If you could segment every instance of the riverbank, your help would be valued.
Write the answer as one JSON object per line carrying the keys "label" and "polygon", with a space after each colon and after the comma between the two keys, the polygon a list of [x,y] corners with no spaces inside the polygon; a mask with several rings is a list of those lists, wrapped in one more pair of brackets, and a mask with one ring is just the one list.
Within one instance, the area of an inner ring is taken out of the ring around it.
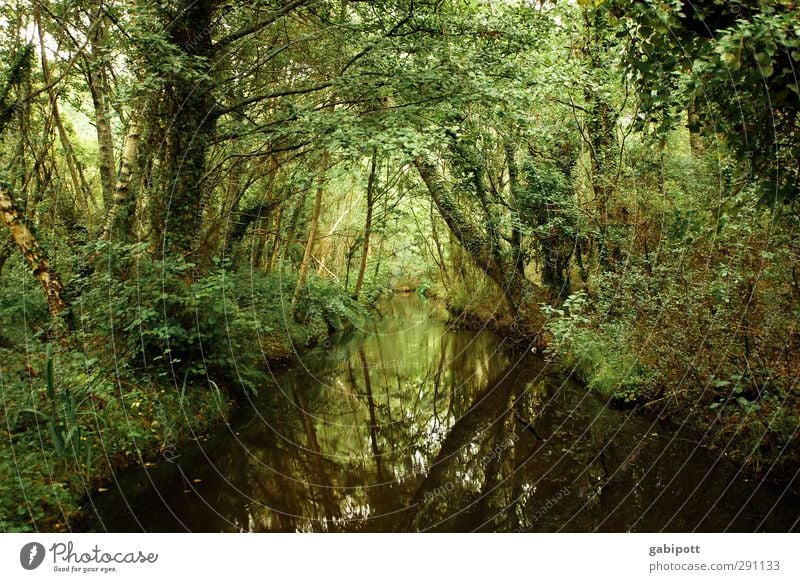
{"label": "riverbank", "polygon": [[[104,367],[62,347],[49,352],[41,342],[38,363],[29,369],[30,361],[19,358],[17,370],[4,365],[3,389],[6,402],[24,401],[22,395],[11,394],[13,376],[31,378],[30,407],[5,407],[5,420],[15,428],[2,448],[4,476],[0,498],[4,531],[83,531],[90,527],[88,517],[107,495],[138,494],[144,475],[111,487],[110,482],[144,469],[149,475],[170,474],[169,480],[182,482],[181,467],[200,481],[189,488],[214,479],[200,454],[186,455],[187,450],[208,451],[208,443],[233,430],[229,426],[243,387],[225,381],[179,386],[156,376],[104,378]],[[309,374],[324,378],[332,374],[351,384],[355,397],[374,401],[378,375],[370,379],[372,367],[384,374],[408,358],[407,349],[421,357],[420,346],[426,346],[428,329],[434,329],[446,352],[425,355],[426,366],[438,360],[438,367],[421,372],[401,372],[398,377],[448,378],[443,362],[462,361],[464,379],[479,371],[481,382],[506,375],[520,379],[514,390],[520,390],[539,374],[511,343],[479,331],[486,325],[470,326],[474,318],[451,316],[446,328],[438,328],[447,317],[415,293],[387,300],[388,308],[379,309],[385,320],[368,334],[398,341],[415,328],[421,335],[399,342],[395,357],[385,344],[376,346],[378,361],[370,362],[370,348],[360,347],[364,339],[339,337],[324,342],[330,327],[297,323],[296,336],[305,339],[302,347],[284,333],[261,338],[260,346],[269,368],[280,367],[294,350],[319,345],[304,357],[303,369],[280,372],[281,394],[287,387],[287,376],[299,385],[291,394],[303,411],[310,406],[314,418],[342,407],[338,399],[316,402],[321,393],[308,383]],[[744,476],[768,477],[771,482],[786,484],[776,463],[760,471],[753,456],[742,458],[732,446],[720,446],[720,435],[711,434],[695,416],[698,407],[690,401],[666,402],[634,373],[629,355],[619,350],[603,334],[589,333],[590,320],[580,299],[570,299],[562,313],[552,312],[549,325],[550,359],[542,364],[549,377],[558,369],[563,377],[574,377],[623,414],[628,409],[644,421],[670,420],[669,426],[682,427],[683,439],[713,451],[707,462],[714,467],[713,455],[746,469]],[[530,409],[520,409],[521,418],[539,418],[545,397],[539,393]],[[377,432],[364,438],[378,446],[395,446],[394,437]],[[504,399],[491,389],[492,415],[502,416]],[[430,403],[433,413],[454,406],[436,398]],[[274,382],[266,373],[259,382],[262,394]],[[537,421],[536,432],[551,440],[550,430]],[[378,408],[373,409],[364,426],[375,425]],[[286,459],[274,458],[276,464],[287,462],[295,454],[285,450]],[[435,385],[433,394],[446,394],[446,387]],[[484,347],[468,358],[463,350],[475,351],[476,344]],[[483,373],[481,361],[495,362]],[[503,430],[520,430],[513,422]],[[450,379],[460,385],[465,381],[458,376]],[[24,505],[10,501],[22,497]],[[10,352],[0,353],[9,362]],[[568,444],[570,433],[561,436]],[[614,473],[606,466],[603,475]],[[616,421],[609,417],[609,430]]]}
{"label": "riverbank", "polygon": [[[750,365],[744,355],[737,355],[740,331],[730,330],[728,343],[716,347],[703,340],[701,335],[709,324],[701,319],[703,303],[684,307],[679,302],[668,307],[639,292],[623,293],[613,287],[599,290],[592,298],[583,292],[573,294],[557,307],[543,306],[546,322],[541,344],[534,347],[535,352],[543,351],[550,364],[581,383],[618,410],[631,410],[645,419],[667,421],[694,431],[703,446],[741,468],[754,478],[763,479],[800,492],[796,476],[800,460],[800,446],[796,431],[800,423],[800,400],[796,386],[796,374],[790,362],[778,353],[777,361]],[[496,292],[483,290],[474,297],[450,300],[445,294],[439,299],[446,302],[456,324],[467,329],[488,329],[510,340],[509,345],[523,350],[531,341],[514,341],[512,320]],[[705,349],[693,352],[688,345],[676,343],[693,336]],[[605,304],[614,304],[615,317],[610,319]],[[685,311],[695,313],[696,320],[687,322]]]}
{"label": "riverbank", "polygon": [[[5,531],[69,531],[79,527],[85,518],[82,508],[85,499],[99,491],[106,491],[116,472],[132,465],[152,463],[193,437],[207,432],[226,418],[232,408],[232,398],[215,385],[203,391],[192,385],[179,389],[162,381],[144,377],[105,376],[80,359],[82,355],[62,348],[32,343],[28,359],[3,349],[3,419],[7,429],[0,445],[0,530]],[[31,384],[18,381],[27,377]]]}
{"label": "riverbank", "polygon": [[[764,352],[759,360],[738,355],[741,330],[731,329],[726,332],[726,342],[714,345],[701,337],[710,322],[700,319],[703,305],[662,305],[650,316],[641,306],[648,298],[617,295],[617,302],[638,304],[627,322],[609,319],[602,309],[602,297],[591,300],[582,292],[567,299],[561,308],[550,310],[547,327],[549,344],[548,351],[561,368],[618,407],[633,409],[644,416],[687,426],[701,436],[701,444],[733,462],[753,476],[800,491],[800,484],[796,479],[800,456],[797,428],[800,424],[800,396],[797,391],[797,378],[788,351],[769,363]],[[697,314],[697,320],[687,315],[687,311]]]}
{"label": "riverbank", "polygon": [[159,263],[142,254],[138,256],[139,279],[128,279],[111,270],[95,272],[69,307],[79,342],[53,342],[46,307],[39,295],[20,295],[13,284],[15,272],[4,278],[0,293],[0,309],[11,324],[0,330],[0,423],[4,428],[0,446],[0,531],[70,531],[84,526],[87,500],[110,489],[118,472],[132,466],[151,466],[164,461],[187,443],[202,437],[228,421],[239,399],[255,396],[269,381],[272,369],[286,365],[297,351],[323,342],[328,336],[367,316],[367,311],[329,283],[312,276],[293,314],[288,303],[269,300],[290,290],[295,281],[291,273],[268,276],[219,270],[194,283],[180,276],[185,266]]}

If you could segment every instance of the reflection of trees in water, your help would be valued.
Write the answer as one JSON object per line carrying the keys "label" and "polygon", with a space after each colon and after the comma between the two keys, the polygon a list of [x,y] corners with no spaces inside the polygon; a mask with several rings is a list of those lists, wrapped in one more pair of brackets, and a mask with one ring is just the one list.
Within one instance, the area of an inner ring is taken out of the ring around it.
{"label": "reflection of trees in water", "polygon": [[506,507],[502,499],[496,499],[494,493],[511,472],[511,454],[521,439],[516,434],[510,406],[516,390],[526,385],[534,371],[529,366],[517,364],[506,368],[496,380],[474,395],[473,405],[451,427],[427,476],[420,484],[414,496],[414,512],[402,529],[469,529],[469,523],[475,523],[478,512],[491,513],[494,506]]}
{"label": "reflection of trees in water", "polygon": [[[409,327],[408,320],[382,327],[381,334],[355,339],[338,351],[339,361],[315,386],[309,386],[308,374],[286,375],[279,381],[282,392],[291,394],[296,407],[281,407],[282,421],[275,427],[283,439],[261,425],[244,435],[249,448],[255,449],[250,462],[244,465],[235,479],[258,492],[259,499],[269,499],[269,509],[251,502],[248,520],[257,529],[301,529],[336,531],[339,527],[381,529],[381,515],[402,511],[411,504],[418,484],[430,468],[450,427],[466,414],[491,377],[501,374],[507,358],[497,351],[498,343],[492,336],[446,330],[445,326],[427,321]],[[470,452],[462,451],[461,460],[468,467]],[[308,516],[297,519],[280,513]],[[265,433],[272,433],[267,442],[263,442]]]}

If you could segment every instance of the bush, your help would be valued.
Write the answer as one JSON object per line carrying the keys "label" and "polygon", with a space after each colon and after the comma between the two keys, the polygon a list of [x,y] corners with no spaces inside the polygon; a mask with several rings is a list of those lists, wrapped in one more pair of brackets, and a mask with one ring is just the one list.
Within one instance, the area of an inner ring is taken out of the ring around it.
{"label": "bush", "polygon": [[540,307],[549,318],[545,328],[552,337],[547,352],[559,356],[563,364],[591,389],[600,394],[624,404],[631,404],[640,401],[652,387],[655,372],[638,362],[637,352],[626,333],[627,325],[616,320],[595,326],[596,314],[590,314],[587,293],[579,292],[568,297],[559,309],[545,304]]}
{"label": "bush", "polygon": [[307,325],[311,324],[315,330],[322,323],[326,328],[326,334],[344,330],[356,323],[362,322],[367,316],[367,312],[363,306],[342,292],[338,286],[330,283],[312,273],[308,277],[305,289],[301,294],[297,304],[298,320]]}
{"label": "bush", "polygon": [[124,370],[135,375],[166,379],[179,386],[185,383],[210,385],[209,380],[227,384],[236,382],[244,389],[254,391],[262,375],[263,357],[252,345],[275,331],[253,310],[245,295],[249,286],[243,276],[218,264],[209,274],[196,278],[193,272],[195,266],[179,259],[153,259],[141,245],[114,246],[103,242],[99,248],[107,261],[93,274],[75,308],[79,309],[82,326],[92,332],[89,342],[95,345],[111,341]]}

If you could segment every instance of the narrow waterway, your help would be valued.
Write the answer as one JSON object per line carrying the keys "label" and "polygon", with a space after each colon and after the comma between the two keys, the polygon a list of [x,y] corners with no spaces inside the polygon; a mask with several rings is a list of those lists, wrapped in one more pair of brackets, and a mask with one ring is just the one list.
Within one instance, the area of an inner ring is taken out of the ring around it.
{"label": "narrow waterway", "polygon": [[110,491],[95,496],[90,505],[95,531],[526,531],[789,531],[800,514],[800,499],[778,487],[750,479],[719,455],[698,445],[698,435],[611,408],[538,357],[513,355],[493,333],[452,329],[443,310],[415,296],[397,296],[381,304],[382,315],[360,330],[332,339],[329,344],[302,356],[291,368],[274,373],[274,379],[217,434],[181,449],[171,450],[155,466],[122,471]]}

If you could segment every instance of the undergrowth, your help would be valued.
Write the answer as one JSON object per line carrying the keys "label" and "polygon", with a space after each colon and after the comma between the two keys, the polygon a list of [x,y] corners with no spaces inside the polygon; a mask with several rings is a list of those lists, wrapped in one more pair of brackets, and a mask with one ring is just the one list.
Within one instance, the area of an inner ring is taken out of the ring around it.
{"label": "undergrowth", "polygon": [[236,399],[245,393],[254,394],[268,384],[267,365],[287,361],[294,353],[369,317],[366,309],[323,279],[311,274],[292,314],[291,303],[297,276],[288,268],[271,274],[238,271],[220,263],[201,277],[194,277],[194,265],[180,260],[159,260],[150,256],[143,245],[111,246],[104,242],[91,250],[97,254],[93,270],[69,281],[70,303],[65,319],[72,332],[65,341],[52,329],[46,306],[28,273],[17,259],[6,266],[0,285],[0,315],[7,324],[0,329],[0,425],[5,433],[0,445],[0,531],[64,531],[81,522],[83,500],[110,478],[111,472],[126,465],[157,461],[163,453],[227,420]]}

